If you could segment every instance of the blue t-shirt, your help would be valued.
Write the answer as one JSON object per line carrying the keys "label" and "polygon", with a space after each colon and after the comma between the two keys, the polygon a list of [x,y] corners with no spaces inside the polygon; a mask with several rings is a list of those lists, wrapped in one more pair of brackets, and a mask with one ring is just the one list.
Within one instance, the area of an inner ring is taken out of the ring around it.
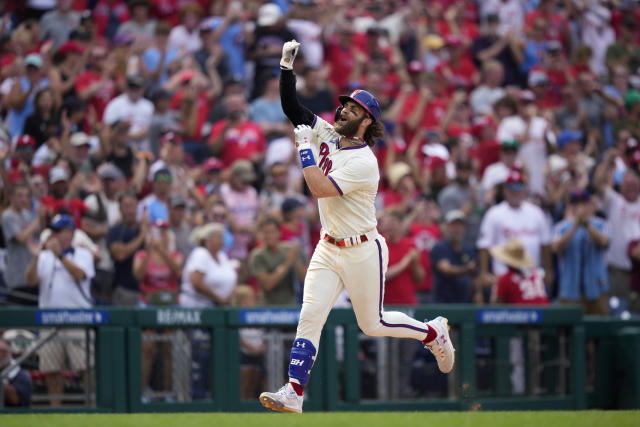
{"label": "blue t-shirt", "polygon": [[32,382],[30,377],[28,373],[24,370],[20,369],[18,373],[11,380],[10,378],[9,384],[14,387],[19,398],[19,402],[16,406],[30,406],[33,388]]}
{"label": "blue t-shirt", "polygon": [[[160,65],[161,53],[157,48],[153,47],[144,51],[142,55],[142,59],[147,69],[151,72],[155,72],[158,66]],[[165,57],[161,72],[158,81],[158,85],[165,83],[168,77],[167,72],[168,65],[177,58],[178,50],[174,48],[168,48]]]}
{"label": "blue t-shirt", "polygon": [[[12,139],[18,137],[22,134],[26,120],[34,111],[34,100],[35,96],[38,91],[34,90],[30,94],[21,110],[10,109],[7,117],[9,132]],[[23,76],[19,82],[13,84],[20,84],[23,92],[25,92],[32,86],[28,78]],[[48,84],[48,78],[43,78],[40,82],[39,89],[47,88]]]}
{"label": "blue t-shirt", "polygon": [[[219,42],[227,56],[231,73],[234,79],[244,80],[245,76],[245,39],[242,24],[238,23],[230,24],[220,38]],[[219,17],[213,17],[212,19],[213,28],[217,28],[223,21],[223,18]]]}
{"label": "blue t-shirt", "polygon": [[476,260],[476,254],[474,249],[468,245],[463,245],[461,251],[456,251],[446,240],[442,240],[434,245],[431,252],[431,261],[433,274],[434,298],[434,303],[470,303],[472,294],[472,276],[469,274],[454,276],[447,276],[439,272],[437,265],[441,260],[448,260],[451,265],[456,266],[462,266],[467,264],[468,262]]}
{"label": "blue t-shirt", "polygon": [[[132,291],[139,291],[139,284],[133,273],[133,262],[135,251],[128,257],[120,262],[113,258],[114,267],[113,283],[115,287],[119,286]],[[106,239],[108,249],[112,244],[117,242],[126,243],[130,242],[136,238],[140,232],[139,226],[134,229],[129,228],[122,223],[118,223],[109,229]],[[141,243],[141,246],[135,250],[143,248]]]}
{"label": "blue t-shirt", "polygon": [[249,108],[249,117],[252,122],[258,123],[263,122],[276,123],[286,121],[287,118],[283,111],[280,100],[278,99],[274,101],[269,101],[263,98],[258,98],[252,102]]}

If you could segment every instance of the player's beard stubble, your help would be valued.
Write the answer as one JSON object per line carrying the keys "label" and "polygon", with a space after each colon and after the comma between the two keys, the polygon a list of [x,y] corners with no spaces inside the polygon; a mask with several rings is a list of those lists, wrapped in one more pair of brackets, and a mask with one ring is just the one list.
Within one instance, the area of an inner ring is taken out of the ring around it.
{"label": "player's beard stubble", "polygon": [[362,117],[350,120],[341,118],[334,124],[334,130],[341,135],[347,137],[351,137],[355,136],[362,122],[366,118],[366,114]]}

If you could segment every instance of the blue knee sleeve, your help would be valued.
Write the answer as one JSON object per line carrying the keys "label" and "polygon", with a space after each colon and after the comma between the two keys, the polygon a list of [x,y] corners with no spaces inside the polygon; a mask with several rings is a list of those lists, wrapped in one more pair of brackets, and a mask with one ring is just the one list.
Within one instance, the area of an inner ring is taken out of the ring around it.
{"label": "blue knee sleeve", "polygon": [[307,385],[312,367],[314,363],[316,355],[316,350],[312,343],[309,340],[298,338],[294,342],[292,347],[288,372],[289,378],[297,379],[301,386],[305,387]]}

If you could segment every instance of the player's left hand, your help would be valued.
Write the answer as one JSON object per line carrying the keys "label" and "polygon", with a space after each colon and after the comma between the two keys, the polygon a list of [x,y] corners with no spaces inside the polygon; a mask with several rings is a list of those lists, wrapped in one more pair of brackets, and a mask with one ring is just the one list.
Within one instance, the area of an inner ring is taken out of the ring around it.
{"label": "player's left hand", "polygon": [[300,43],[293,39],[293,40],[285,42],[282,49],[282,55],[280,63],[280,67],[285,70],[293,70],[293,63],[297,54]]}
{"label": "player's left hand", "polygon": [[312,140],[313,130],[310,126],[306,125],[299,125],[294,128],[295,139],[295,143],[298,150],[299,151],[306,149],[310,149]]}

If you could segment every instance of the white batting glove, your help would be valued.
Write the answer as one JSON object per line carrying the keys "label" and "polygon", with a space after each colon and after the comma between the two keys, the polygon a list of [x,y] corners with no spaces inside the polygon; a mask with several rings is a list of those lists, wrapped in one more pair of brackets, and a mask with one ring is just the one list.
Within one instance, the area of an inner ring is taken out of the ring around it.
{"label": "white batting glove", "polygon": [[282,57],[280,62],[280,66],[282,69],[291,70],[293,69],[293,63],[295,58],[297,54],[300,43],[294,39],[284,43],[282,51]]}
{"label": "white batting glove", "polygon": [[299,125],[294,128],[295,140],[295,144],[299,152],[306,149],[311,149],[311,145],[313,130],[310,126],[306,125]]}

